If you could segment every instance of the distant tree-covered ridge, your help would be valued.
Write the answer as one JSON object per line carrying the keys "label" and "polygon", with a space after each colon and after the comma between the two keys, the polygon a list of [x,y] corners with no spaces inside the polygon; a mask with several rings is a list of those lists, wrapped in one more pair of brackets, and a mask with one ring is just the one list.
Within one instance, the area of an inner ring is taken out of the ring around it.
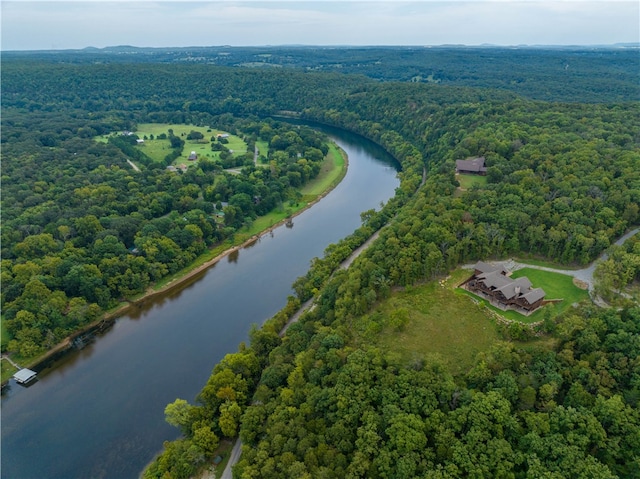
{"label": "distant tree-covered ridge", "polygon": [[640,98],[640,56],[637,46],[614,45],[598,47],[553,47],[549,48],[523,47],[408,46],[404,47],[328,47],[311,46],[291,47],[207,47],[161,48],[111,47],[106,48],[49,52],[3,52],[3,59],[26,58],[41,61],[83,64],[90,63],[176,63],[182,66],[201,64],[267,70],[277,67],[306,71],[364,75],[377,81],[400,81],[509,90],[525,97],[550,101],[593,102],[632,101]]}

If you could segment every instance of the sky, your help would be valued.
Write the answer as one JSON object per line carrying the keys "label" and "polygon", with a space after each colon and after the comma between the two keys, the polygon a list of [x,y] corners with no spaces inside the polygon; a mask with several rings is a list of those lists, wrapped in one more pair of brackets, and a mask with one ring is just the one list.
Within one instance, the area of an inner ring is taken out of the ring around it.
{"label": "sky", "polygon": [[242,2],[229,0],[207,1],[111,1],[97,0],[75,1],[12,1],[0,0],[1,28],[0,49],[7,50],[69,49],[126,45],[144,47],[306,45],[433,45],[454,44],[477,45],[589,45],[640,42],[640,2],[608,0],[592,1],[570,0],[515,0],[381,1],[356,0],[346,1],[300,0]]}

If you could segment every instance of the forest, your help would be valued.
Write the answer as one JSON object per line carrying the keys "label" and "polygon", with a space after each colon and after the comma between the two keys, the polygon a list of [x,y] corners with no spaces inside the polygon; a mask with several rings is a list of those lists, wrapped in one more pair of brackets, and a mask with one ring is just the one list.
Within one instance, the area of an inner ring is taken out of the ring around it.
{"label": "forest", "polygon": [[501,89],[512,91],[528,98],[551,101],[582,101],[586,93],[589,102],[625,101],[640,96],[637,74],[640,64],[636,47],[625,45],[574,48],[560,47],[551,48],[478,46],[423,46],[391,47],[368,46],[360,47],[283,46],[263,47],[230,47],[143,48],[126,46],[47,52],[4,52],[3,57],[10,59],[16,57],[48,62],[89,63],[164,63],[185,65],[198,64],[259,69],[285,68],[313,72],[333,72],[352,75],[362,75],[378,81],[397,81]]}
{"label": "forest", "polygon": [[[145,477],[190,477],[215,454],[221,439],[240,437],[245,447],[233,477],[403,477],[640,477],[640,308],[630,300],[617,309],[602,309],[586,303],[545,322],[539,332],[548,342],[503,340],[479,354],[473,368],[455,376],[439,359],[424,355],[407,364],[359,338],[356,327],[375,306],[389,300],[395,293],[446,275],[458,265],[476,260],[526,255],[571,266],[587,264],[609,249],[616,238],[640,223],[640,105],[633,90],[611,88],[612,96],[601,96],[590,87],[606,80],[606,73],[577,81],[567,93],[556,80],[536,83],[558,102],[539,101],[494,86],[492,77],[479,77],[477,88],[418,82],[375,81],[366,77],[297,70],[138,63],[99,65],[3,58],[2,124],[3,170],[2,296],[4,321],[19,341],[9,346],[46,347],[91,315],[98,316],[112,298],[133,293],[138,286],[184,264],[235,225],[212,224],[208,217],[222,200],[237,208],[237,222],[258,213],[250,200],[257,192],[213,163],[178,176],[149,161],[138,178],[125,165],[133,152],[117,142],[98,144],[93,136],[128,129],[145,122],[209,125],[271,143],[275,166],[295,168],[274,180],[272,168],[244,167],[243,174],[265,183],[259,197],[285,201],[287,188],[302,176],[300,158],[317,156],[324,143],[312,131],[293,137],[300,130],[263,118],[284,113],[357,132],[381,145],[403,165],[396,196],[378,212],[362,212],[363,226],[312,262],[309,272],[294,283],[296,297],[262,328],[252,330],[249,343],[219,363],[193,405],[180,398],[166,407],[167,421],[180,429],[184,438],[165,444],[165,450],[145,472]],[[603,291],[620,290],[640,279],[637,240],[613,251],[600,270]],[[488,167],[486,184],[461,191],[454,173],[456,159],[484,155]],[[348,270],[335,271],[340,262],[381,227],[380,236]],[[316,307],[280,337],[278,333],[300,303],[314,296]],[[57,332],[46,322],[55,317],[65,329]],[[142,254],[129,255],[128,247],[137,246]],[[624,264],[624,279],[613,274]]]}

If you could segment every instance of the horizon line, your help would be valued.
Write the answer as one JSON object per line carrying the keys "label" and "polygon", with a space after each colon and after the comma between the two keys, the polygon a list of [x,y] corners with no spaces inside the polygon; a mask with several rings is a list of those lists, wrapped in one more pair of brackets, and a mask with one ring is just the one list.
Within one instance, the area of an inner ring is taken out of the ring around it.
{"label": "horizon line", "polygon": [[636,41],[628,42],[602,43],[571,43],[529,44],[525,43],[511,44],[485,43],[474,44],[454,43],[428,44],[307,44],[299,43],[277,44],[236,45],[226,44],[217,45],[157,46],[143,46],[124,44],[97,47],[90,45],[72,48],[10,49],[5,50],[0,47],[0,52],[4,53],[25,52],[81,52],[85,50],[103,50],[119,48],[124,49],[178,49],[201,48],[324,48],[422,48],[445,47],[475,47],[520,48],[525,47],[546,48],[561,47],[565,48],[580,47],[617,47],[640,48],[640,42]]}

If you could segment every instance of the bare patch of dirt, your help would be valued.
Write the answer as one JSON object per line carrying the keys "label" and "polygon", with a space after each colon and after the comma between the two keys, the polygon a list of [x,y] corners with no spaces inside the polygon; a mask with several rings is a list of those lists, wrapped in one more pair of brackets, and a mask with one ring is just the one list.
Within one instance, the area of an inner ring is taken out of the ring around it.
{"label": "bare patch of dirt", "polygon": [[573,278],[573,284],[577,287],[583,290],[587,290],[589,285],[585,282],[576,278]]}

